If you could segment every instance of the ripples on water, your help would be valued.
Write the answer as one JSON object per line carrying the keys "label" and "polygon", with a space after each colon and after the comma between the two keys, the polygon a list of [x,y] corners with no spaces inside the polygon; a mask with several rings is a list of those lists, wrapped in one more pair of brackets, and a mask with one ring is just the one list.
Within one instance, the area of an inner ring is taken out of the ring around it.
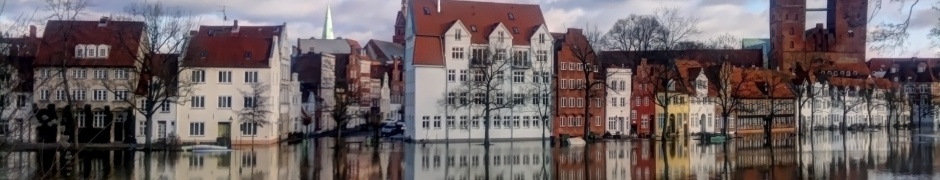
{"label": "ripples on water", "polygon": [[938,169],[934,164],[939,163],[936,133],[888,135],[884,132],[837,133],[821,132],[800,141],[795,138],[779,137],[774,139],[775,149],[763,148],[760,139],[750,138],[739,139],[725,147],[721,145],[704,145],[694,140],[682,140],[664,143],[643,141],[599,143],[584,147],[552,148],[541,142],[497,142],[488,149],[478,143],[442,144],[411,144],[395,142],[385,142],[376,147],[363,144],[363,139],[347,139],[338,146],[335,139],[312,140],[295,145],[281,145],[258,147],[239,147],[234,151],[222,153],[151,153],[116,151],[78,152],[78,162],[64,162],[62,157],[73,153],[51,151],[35,152],[1,152],[5,162],[0,163],[0,179],[151,179],[207,180],[226,179],[322,179],[364,179],[415,180],[434,179],[457,180],[495,179],[518,180],[541,179],[801,179],[923,179],[940,178],[933,175]]}

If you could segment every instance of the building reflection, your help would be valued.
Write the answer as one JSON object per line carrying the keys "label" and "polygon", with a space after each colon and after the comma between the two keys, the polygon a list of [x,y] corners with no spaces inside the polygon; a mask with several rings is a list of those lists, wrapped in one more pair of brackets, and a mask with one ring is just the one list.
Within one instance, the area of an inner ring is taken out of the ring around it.
{"label": "building reflection", "polygon": [[480,179],[518,179],[522,180],[535,179],[548,179],[552,176],[551,155],[548,146],[538,141],[516,142],[494,143],[487,148],[479,143],[445,144],[405,144],[405,158],[406,166],[405,179],[425,179],[433,177],[437,179],[457,180]]}
{"label": "building reflection", "polygon": [[889,135],[885,132],[859,133],[822,132],[799,139],[784,135],[774,135],[772,149],[763,147],[762,135],[737,138],[729,144],[703,144],[694,140],[665,142],[635,141],[613,141],[578,147],[550,148],[539,142],[500,142],[486,148],[478,143],[418,144],[387,142],[372,146],[363,139],[352,138],[341,141],[330,139],[303,142],[299,144],[261,147],[236,147],[235,151],[215,153],[104,151],[67,152],[63,151],[19,152],[3,152],[4,162],[0,163],[0,172],[10,179],[178,179],[205,180],[217,179],[352,180],[407,180],[428,179],[461,180],[493,179],[516,180],[583,179],[587,180],[658,179],[934,179],[940,160],[940,149],[935,147],[938,139],[933,133],[903,133]]}

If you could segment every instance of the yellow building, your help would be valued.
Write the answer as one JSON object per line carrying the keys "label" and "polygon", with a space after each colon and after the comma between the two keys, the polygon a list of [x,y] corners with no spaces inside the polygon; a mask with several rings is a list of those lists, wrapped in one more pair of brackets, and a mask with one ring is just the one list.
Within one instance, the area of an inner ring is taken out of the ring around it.
{"label": "yellow building", "polygon": [[665,129],[665,133],[674,136],[682,137],[688,134],[689,104],[689,99],[688,94],[676,92],[669,92],[667,93],[661,92],[657,94],[656,104],[657,102],[656,111],[657,123],[655,131],[657,135],[663,135]]}
{"label": "yellow building", "polygon": [[654,155],[656,158],[656,179],[684,179],[692,175],[690,152],[690,143],[694,143],[691,141],[667,141],[658,146],[654,151]]}

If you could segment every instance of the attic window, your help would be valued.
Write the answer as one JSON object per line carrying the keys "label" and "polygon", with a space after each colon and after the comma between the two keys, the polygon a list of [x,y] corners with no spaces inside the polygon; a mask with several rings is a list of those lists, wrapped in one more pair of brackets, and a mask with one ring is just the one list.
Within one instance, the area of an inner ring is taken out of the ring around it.
{"label": "attic window", "polygon": [[425,15],[430,15],[430,11],[428,7],[423,7],[423,11]]}
{"label": "attic window", "polygon": [[200,53],[200,57],[203,58],[207,57],[207,51],[201,51]]}
{"label": "attic window", "polygon": [[477,30],[476,26],[475,25],[471,25],[471,30],[472,32],[476,32]]}
{"label": "attic window", "polygon": [[508,13],[508,18],[511,20],[515,20],[514,14],[512,13]]}
{"label": "attic window", "polygon": [[209,30],[208,32],[208,36],[209,36],[211,37],[215,35],[215,30]]}
{"label": "attic window", "polygon": [[244,54],[245,59],[250,59],[252,54],[252,52],[248,51],[247,50]]}
{"label": "attic window", "polygon": [[513,27],[512,29],[514,34],[519,34],[519,29],[517,27]]}

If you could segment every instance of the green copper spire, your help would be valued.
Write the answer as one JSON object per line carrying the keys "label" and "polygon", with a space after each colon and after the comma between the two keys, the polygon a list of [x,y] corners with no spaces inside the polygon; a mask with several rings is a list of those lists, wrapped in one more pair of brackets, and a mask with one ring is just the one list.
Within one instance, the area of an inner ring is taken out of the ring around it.
{"label": "green copper spire", "polygon": [[333,32],[333,27],[332,20],[331,9],[330,5],[328,5],[324,22],[323,30],[322,39],[335,39]]}

